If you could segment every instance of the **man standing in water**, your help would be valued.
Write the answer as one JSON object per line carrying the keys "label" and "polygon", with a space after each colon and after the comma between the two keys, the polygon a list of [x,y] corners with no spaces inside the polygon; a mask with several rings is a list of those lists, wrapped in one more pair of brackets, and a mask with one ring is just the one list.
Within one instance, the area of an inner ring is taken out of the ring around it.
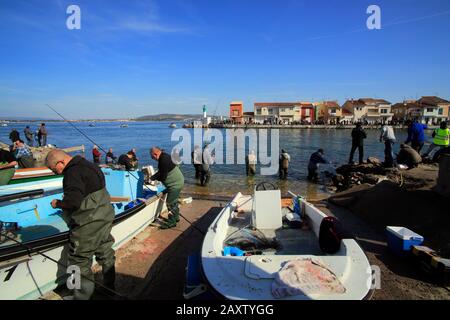
{"label": "man standing in water", "polygon": [[247,176],[253,176],[256,174],[256,170],[257,158],[254,150],[251,150],[249,154],[246,157],[246,172]]}
{"label": "man standing in water", "polygon": [[354,129],[353,129],[351,134],[352,138],[352,146],[349,160],[349,164],[353,164],[353,159],[356,149],[358,149],[359,155],[359,164],[363,164],[364,152],[364,141],[367,137],[366,133],[362,127],[362,125],[359,121]]}
{"label": "man standing in water", "polygon": [[170,155],[163,151],[158,147],[152,147],[150,151],[151,158],[158,161],[158,172],[151,177],[150,180],[155,180],[160,181],[165,185],[167,192],[166,204],[169,211],[169,216],[166,222],[160,226],[161,229],[167,229],[175,227],[179,221],[179,214],[178,199],[184,184],[184,177],[178,166],[173,163]]}
{"label": "man standing in water", "polygon": [[200,175],[200,182],[202,186],[207,186],[211,178],[211,165],[214,164],[214,158],[209,148],[209,142],[206,142],[203,150],[202,157],[202,165]]}
{"label": "man standing in water", "polygon": [[56,174],[64,174],[63,185],[64,195],[63,200],[52,200],[51,207],[63,209],[63,217],[68,224],[69,230],[69,245],[67,266],[78,266],[82,275],[80,289],[74,289],[73,299],[78,300],[88,300],[92,295],[95,289],[94,278],[91,268],[94,254],[97,261],[102,267],[104,285],[114,290],[115,276],[115,254],[113,249],[114,239],[111,234],[112,225],[115,215],[111,202],[110,196],[106,189],[105,178],[101,170],[95,165],[80,156],[72,157],[61,150],[56,149],[49,152],[46,158],[46,166]]}
{"label": "man standing in water", "polygon": [[291,159],[289,154],[283,148],[279,159],[279,175],[280,179],[285,180],[287,179],[289,164]]}
{"label": "man standing in water", "polygon": [[[47,142],[47,137],[48,133],[47,129],[45,125],[45,123],[42,123],[39,129],[40,137],[39,141],[40,141],[39,147],[40,146],[46,146]],[[42,138],[42,142],[41,140]]]}

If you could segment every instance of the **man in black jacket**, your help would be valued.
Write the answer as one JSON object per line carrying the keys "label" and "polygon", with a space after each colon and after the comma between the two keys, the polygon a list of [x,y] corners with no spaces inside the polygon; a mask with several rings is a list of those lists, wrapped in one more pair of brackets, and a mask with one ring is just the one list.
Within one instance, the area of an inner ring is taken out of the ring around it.
{"label": "man in black jacket", "polygon": [[124,166],[126,171],[129,171],[134,170],[133,164],[132,162],[133,156],[130,150],[127,154],[123,154],[119,156],[118,163],[120,165]]}
{"label": "man in black jacket", "polygon": [[349,160],[349,164],[353,164],[353,159],[356,149],[358,149],[359,155],[359,164],[363,164],[364,152],[363,147],[364,143],[364,139],[368,138],[367,137],[366,133],[362,127],[361,123],[358,122],[355,128],[353,129],[351,134],[352,138],[352,146]]}
{"label": "man in black jacket", "polygon": [[74,289],[74,300],[86,300],[90,298],[95,289],[93,274],[91,268],[94,254],[97,261],[102,267],[104,285],[114,290],[115,274],[115,254],[113,249],[114,239],[111,234],[112,225],[115,215],[111,202],[110,196],[106,189],[104,174],[96,165],[79,156],[71,157],[62,150],[56,149],[49,152],[46,158],[46,166],[57,174],[64,174],[63,185],[64,195],[63,200],[52,200],[51,207],[63,209],[63,217],[68,224],[69,230],[69,245],[67,266],[78,266],[81,274],[81,287]]}

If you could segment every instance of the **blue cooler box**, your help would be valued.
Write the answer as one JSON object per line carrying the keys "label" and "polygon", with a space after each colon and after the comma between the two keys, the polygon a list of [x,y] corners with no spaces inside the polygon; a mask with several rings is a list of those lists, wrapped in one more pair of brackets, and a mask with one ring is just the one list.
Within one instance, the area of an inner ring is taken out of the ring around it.
{"label": "blue cooler box", "polygon": [[418,246],[422,244],[424,240],[422,236],[404,227],[387,226],[386,228],[387,240],[389,249],[393,252],[401,256],[403,256],[412,250],[412,246]]}

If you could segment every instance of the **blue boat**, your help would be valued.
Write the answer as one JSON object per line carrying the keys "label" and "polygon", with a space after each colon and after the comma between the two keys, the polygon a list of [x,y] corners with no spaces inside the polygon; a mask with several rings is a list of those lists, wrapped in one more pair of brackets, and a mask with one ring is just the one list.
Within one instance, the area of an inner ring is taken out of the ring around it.
{"label": "blue boat", "polygon": [[[0,299],[36,299],[66,282],[67,277],[66,270],[60,266],[65,264],[65,252],[68,241],[68,227],[63,218],[61,210],[52,208],[50,204],[53,199],[61,199],[63,194],[61,178],[0,187]],[[140,171],[121,171],[103,168],[107,189],[110,195],[116,215],[113,226],[112,234],[115,239],[114,249],[117,249],[135,236],[152,222],[165,208],[165,200],[161,193],[165,188],[161,185],[151,190],[144,186],[144,174]],[[59,265],[50,259],[45,258],[41,253],[59,262]]]}

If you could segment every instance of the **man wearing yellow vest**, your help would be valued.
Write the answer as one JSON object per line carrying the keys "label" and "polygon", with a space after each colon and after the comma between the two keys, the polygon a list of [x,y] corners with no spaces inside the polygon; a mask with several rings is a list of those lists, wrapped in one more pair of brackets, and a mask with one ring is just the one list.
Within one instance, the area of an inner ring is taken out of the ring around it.
{"label": "man wearing yellow vest", "polygon": [[435,130],[432,135],[433,139],[433,143],[432,143],[427,151],[423,156],[423,157],[427,157],[435,148],[440,148],[438,149],[444,148],[449,146],[450,136],[450,131],[447,127],[447,123],[445,121],[440,123],[440,128],[436,129]]}

